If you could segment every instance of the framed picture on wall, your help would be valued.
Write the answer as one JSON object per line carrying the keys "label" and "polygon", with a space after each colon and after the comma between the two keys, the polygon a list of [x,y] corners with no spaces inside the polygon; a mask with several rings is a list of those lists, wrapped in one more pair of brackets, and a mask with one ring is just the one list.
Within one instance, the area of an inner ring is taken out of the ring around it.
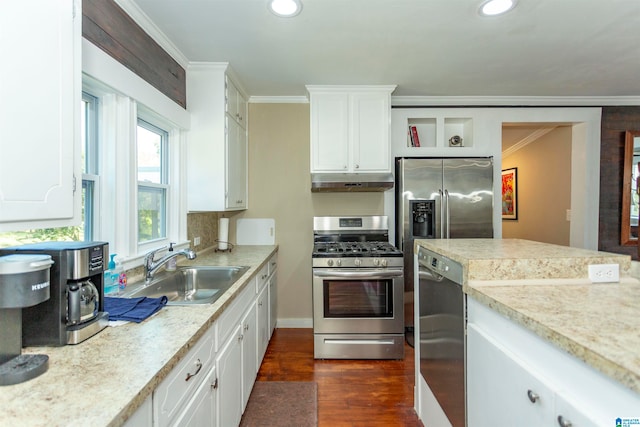
{"label": "framed picture on wall", "polygon": [[512,168],[508,169],[502,170],[502,220],[517,220],[517,168]]}

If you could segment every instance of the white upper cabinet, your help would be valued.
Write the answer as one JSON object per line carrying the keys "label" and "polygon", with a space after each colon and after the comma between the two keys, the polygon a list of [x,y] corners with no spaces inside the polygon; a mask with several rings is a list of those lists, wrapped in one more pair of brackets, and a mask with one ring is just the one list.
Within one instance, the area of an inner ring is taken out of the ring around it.
{"label": "white upper cabinet", "polygon": [[242,128],[246,128],[247,110],[247,103],[246,99],[233,82],[227,77],[226,83],[227,87],[227,115],[237,122]]}
{"label": "white upper cabinet", "polygon": [[373,172],[378,173],[391,171],[390,146],[390,115],[391,93],[396,86],[322,86],[310,85],[306,87],[310,93],[311,129],[311,173],[360,173]]}
{"label": "white upper cabinet", "polygon": [[187,165],[188,187],[188,211],[225,211],[246,209],[248,196],[247,187],[247,106],[246,99],[237,82],[233,82],[228,75],[228,64],[208,63],[196,63],[189,66],[187,73],[187,108],[191,115],[191,126],[188,138],[188,161]]}
{"label": "white upper cabinet", "polygon": [[0,6],[0,54],[6,61],[0,72],[0,231],[9,231],[21,229],[75,225],[80,221],[81,205],[80,123],[81,85],[81,2],[72,0],[34,0],[27,2],[17,1],[3,2]]}

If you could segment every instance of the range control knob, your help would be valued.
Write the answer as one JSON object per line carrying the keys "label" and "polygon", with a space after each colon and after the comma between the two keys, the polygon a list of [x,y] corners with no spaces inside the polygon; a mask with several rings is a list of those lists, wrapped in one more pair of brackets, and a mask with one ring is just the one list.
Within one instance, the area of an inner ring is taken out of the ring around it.
{"label": "range control knob", "polygon": [[329,267],[333,266],[333,261],[334,260],[330,259],[328,261],[327,259],[327,264]]}
{"label": "range control knob", "polygon": [[354,261],[355,266],[358,267],[361,265],[361,259],[357,258]]}
{"label": "range control knob", "polygon": [[342,260],[338,259],[336,261],[336,266],[339,266],[337,267],[341,266],[341,261]]}
{"label": "range control knob", "polygon": [[374,267],[375,266],[379,266],[380,264],[380,259],[377,259],[377,258],[373,260]]}
{"label": "range control knob", "polygon": [[388,263],[388,260],[384,259],[381,260],[381,264],[383,267],[387,267]]}

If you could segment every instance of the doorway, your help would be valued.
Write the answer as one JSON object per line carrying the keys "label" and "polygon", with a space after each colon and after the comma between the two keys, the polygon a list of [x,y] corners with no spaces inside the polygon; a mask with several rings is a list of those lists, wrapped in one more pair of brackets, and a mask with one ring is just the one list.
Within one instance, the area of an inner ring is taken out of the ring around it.
{"label": "doorway", "polygon": [[509,170],[511,179],[515,174],[515,205],[510,204],[508,215],[503,216],[502,225],[502,238],[517,238],[570,246],[571,201],[572,125],[565,123],[511,123],[507,122],[502,124],[502,170]]}

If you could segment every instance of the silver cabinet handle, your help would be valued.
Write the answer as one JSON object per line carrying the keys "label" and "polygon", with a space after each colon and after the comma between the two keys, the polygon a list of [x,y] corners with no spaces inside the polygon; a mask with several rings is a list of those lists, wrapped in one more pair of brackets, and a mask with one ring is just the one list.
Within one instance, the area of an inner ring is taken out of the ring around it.
{"label": "silver cabinet handle", "polygon": [[202,364],[200,360],[198,359],[196,363],[196,370],[193,374],[187,373],[185,380],[185,381],[189,381],[192,377],[196,376],[200,371],[203,365]]}
{"label": "silver cabinet handle", "polygon": [[531,403],[536,403],[539,399],[539,395],[531,390],[527,390],[527,395]]}
{"label": "silver cabinet handle", "polygon": [[559,415],[557,418],[559,426],[564,427],[572,427],[573,424],[572,424],[570,420],[565,419],[562,415]]}

